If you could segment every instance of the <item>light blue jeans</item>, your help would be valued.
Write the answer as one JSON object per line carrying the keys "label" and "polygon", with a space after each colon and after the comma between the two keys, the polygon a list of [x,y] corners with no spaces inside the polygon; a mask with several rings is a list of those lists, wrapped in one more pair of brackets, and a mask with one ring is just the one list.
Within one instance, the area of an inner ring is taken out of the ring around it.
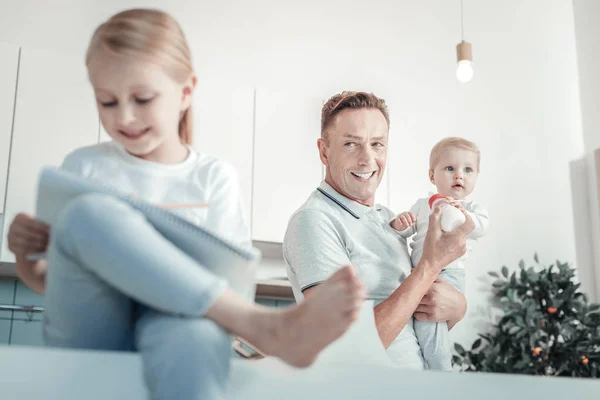
{"label": "light blue jeans", "polygon": [[[451,360],[452,356],[452,346],[450,342],[448,326],[446,322],[438,322],[420,321],[414,320],[414,329],[428,369],[433,370],[452,371],[452,365]],[[465,268],[444,269],[440,274],[441,277],[462,293],[464,293],[465,285]]]}
{"label": "light blue jeans", "polygon": [[220,399],[225,397],[231,351],[231,338],[222,328],[203,316],[207,309],[226,288],[226,283],[183,253],[153,228],[140,212],[109,196],[93,194],[76,198],[64,208],[52,229],[49,251],[45,301],[44,332],[46,345],[71,348],[125,351],[138,350],[142,355],[145,382],[153,399]]}

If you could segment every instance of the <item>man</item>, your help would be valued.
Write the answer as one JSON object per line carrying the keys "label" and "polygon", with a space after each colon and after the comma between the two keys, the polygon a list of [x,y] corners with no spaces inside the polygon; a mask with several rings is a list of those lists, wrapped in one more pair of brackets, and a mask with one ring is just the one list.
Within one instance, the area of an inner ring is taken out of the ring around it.
{"label": "man", "polygon": [[466,311],[466,302],[463,296],[448,284],[437,279],[440,271],[448,264],[464,254],[467,234],[473,229],[473,223],[468,216],[464,225],[449,233],[442,232],[440,225],[440,209],[435,209],[430,218],[430,229],[425,240],[424,253],[418,265],[412,267],[405,240],[389,224],[395,217],[391,210],[374,204],[374,195],[385,171],[389,126],[389,116],[384,100],[365,92],[344,92],[333,97],[323,106],[321,124],[321,137],[318,141],[319,156],[326,168],[326,179],[291,218],[284,240],[283,250],[288,269],[288,275],[298,301],[311,294],[314,288],[341,267],[351,265],[367,290],[367,298],[375,301],[375,319],[380,338],[392,360],[407,368],[424,369],[425,365],[413,328],[413,315],[419,320],[447,321],[450,328],[462,318]]}

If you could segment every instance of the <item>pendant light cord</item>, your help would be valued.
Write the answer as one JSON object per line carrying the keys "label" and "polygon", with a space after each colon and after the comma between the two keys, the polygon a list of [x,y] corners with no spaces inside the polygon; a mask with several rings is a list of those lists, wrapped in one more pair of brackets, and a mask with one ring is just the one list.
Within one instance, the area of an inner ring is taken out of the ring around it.
{"label": "pendant light cord", "polygon": [[461,0],[461,40],[464,41],[464,13],[463,0]]}

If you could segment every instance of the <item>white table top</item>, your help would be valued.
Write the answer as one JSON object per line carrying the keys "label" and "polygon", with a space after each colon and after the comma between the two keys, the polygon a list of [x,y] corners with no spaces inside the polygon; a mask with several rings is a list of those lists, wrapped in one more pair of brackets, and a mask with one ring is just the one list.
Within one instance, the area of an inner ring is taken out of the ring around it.
{"label": "white table top", "polygon": [[[477,374],[410,371],[384,367],[330,366],[320,365],[312,369],[296,370],[273,359],[253,361],[232,359],[230,398],[238,400],[263,399],[309,400],[322,399],[375,399],[379,400],[418,399],[504,400],[536,399],[551,400],[557,399],[596,400],[600,398],[600,380],[565,378],[553,378],[495,374]],[[147,396],[142,382],[140,357],[136,354],[63,350],[27,347],[12,347],[0,346],[0,398],[25,400],[50,399],[72,400],[143,399]]]}

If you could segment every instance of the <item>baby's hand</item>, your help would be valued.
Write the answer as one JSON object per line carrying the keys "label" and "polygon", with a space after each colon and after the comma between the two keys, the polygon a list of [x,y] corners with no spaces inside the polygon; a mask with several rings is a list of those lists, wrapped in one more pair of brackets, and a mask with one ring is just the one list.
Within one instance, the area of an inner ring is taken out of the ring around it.
{"label": "baby's hand", "polygon": [[451,197],[446,197],[446,203],[457,208],[463,212],[465,212],[465,211],[461,204],[456,201],[458,200],[456,200]]}
{"label": "baby's hand", "polygon": [[395,230],[399,231],[403,231],[411,226],[418,220],[412,212],[403,212],[396,217],[392,222],[392,226]]}

